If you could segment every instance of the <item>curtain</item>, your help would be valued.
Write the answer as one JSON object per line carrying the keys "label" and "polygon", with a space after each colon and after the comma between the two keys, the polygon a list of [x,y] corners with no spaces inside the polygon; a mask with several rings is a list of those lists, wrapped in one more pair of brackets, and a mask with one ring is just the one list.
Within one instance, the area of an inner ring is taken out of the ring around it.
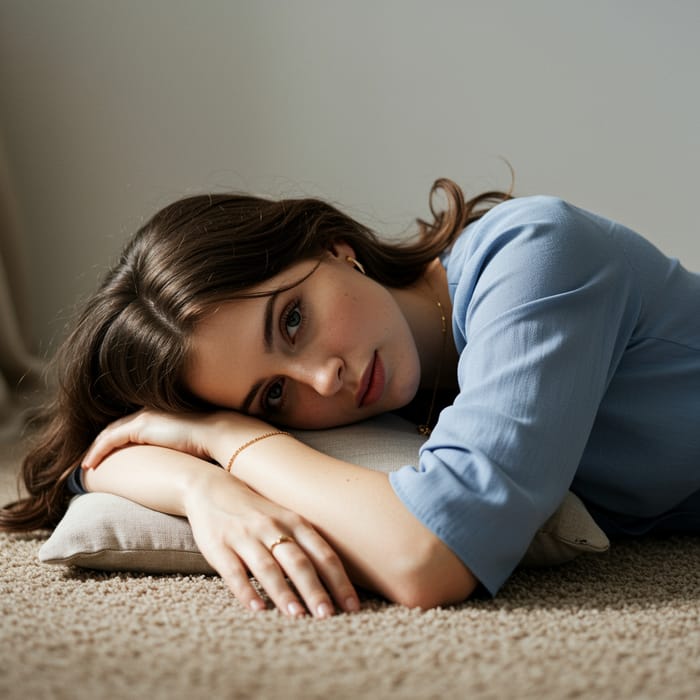
{"label": "curtain", "polygon": [[0,440],[18,435],[30,405],[37,401],[43,381],[44,362],[30,352],[30,316],[28,306],[28,278],[26,262],[21,245],[21,218],[10,175],[10,169],[4,143],[0,135]]}

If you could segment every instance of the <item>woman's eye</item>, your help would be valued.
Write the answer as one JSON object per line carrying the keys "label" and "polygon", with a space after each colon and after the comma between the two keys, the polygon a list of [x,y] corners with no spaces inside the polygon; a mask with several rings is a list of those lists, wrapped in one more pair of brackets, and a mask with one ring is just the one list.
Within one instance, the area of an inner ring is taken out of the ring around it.
{"label": "woman's eye", "polygon": [[283,325],[287,336],[290,340],[294,340],[296,334],[302,324],[303,319],[299,305],[296,301],[285,315],[284,321]]}
{"label": "woman's eye", "polygon": [[263,402],[266,409],[271,410],[279,410],[283,401],[284,386],[282,381],[278,380],[269,387],[265,394]]}

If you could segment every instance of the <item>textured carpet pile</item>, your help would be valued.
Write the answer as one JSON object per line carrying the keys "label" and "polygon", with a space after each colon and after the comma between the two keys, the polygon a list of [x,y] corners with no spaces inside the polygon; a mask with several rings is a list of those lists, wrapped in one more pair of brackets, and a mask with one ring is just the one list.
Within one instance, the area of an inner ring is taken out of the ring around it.
{"label": "textured carpet pile", "polygon": [[[0,699],[195,698],[267,699],[312,698],[533,698],[542,699],[577,698],[700,698],[700,538],[679,537],[613,543],[610,553],[583,558],[553,570],[519,570],[494,600],[473,600],[454,607],[428,611],[408,610],[365,595],[361,612],[323,620],[287,620],[272,609],[255,615],[237,604],[218,577],[114,574],[41,565],[36,554],[47,532],[21,536],[0,535]],[[5,503],[13,493],[18,451],[7,447],[0,463],[0,496]]]}

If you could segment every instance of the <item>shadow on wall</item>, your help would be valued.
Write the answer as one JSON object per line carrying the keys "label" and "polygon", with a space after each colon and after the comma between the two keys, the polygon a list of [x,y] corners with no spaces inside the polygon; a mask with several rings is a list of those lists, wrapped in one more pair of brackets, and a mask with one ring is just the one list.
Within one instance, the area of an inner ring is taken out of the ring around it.
{"label": "shadow on wall", "polygon": [[17,436],[24,422],[24,417],[29,407],[36,402],[42,382],[44,362],[32,354],[29,327],[30,316],[27,301],[28,275],[21,245],[21,226],[19,213],[10,174],[3,140],[0,135],[0,443]]}

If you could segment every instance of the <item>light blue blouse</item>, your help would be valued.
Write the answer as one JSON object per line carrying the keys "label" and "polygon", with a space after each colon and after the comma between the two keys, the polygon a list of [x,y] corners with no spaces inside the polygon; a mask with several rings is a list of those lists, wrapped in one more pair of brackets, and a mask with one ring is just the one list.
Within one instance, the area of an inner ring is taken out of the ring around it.
{"label": "light blue blouse", "polygon": [[459,394],[453,405],[443,410],[432,434],[421,449],[419,467],[406,466],[391,475],[392,487],[408,509],[459,556],[490,593],[495,594],[520,560],[539,526],[554,512],[569,488],[582,498],[598,522],[610,533],[639,534],[666,520],[674,529],[700,529],[700,275],[689,272],[630,229],[551,197],[527,197],[500,204],[464,231],[444,258],[453,306],[453,331],[460,356],[458,368]]}

